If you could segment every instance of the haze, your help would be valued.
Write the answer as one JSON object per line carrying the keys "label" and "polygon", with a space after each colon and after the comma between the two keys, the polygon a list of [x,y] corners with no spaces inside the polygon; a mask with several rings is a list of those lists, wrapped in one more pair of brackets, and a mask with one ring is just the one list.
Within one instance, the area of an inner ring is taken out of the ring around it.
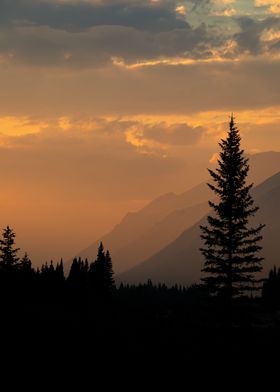
{"label": "haze", "polygon": [[[97,1],[21,0],[0,0],[0,115],[1,227],[9,225],[17,232],[17,245],[28,252],[34,264],[39,265],[47,260],[68,259],[112,228],[129,211],[136,211],[158,195],[168,192],[182,193],[207,178],[206,168],[215,165],[218,141],[227,130],[229,115],[234,111],[242,137],[243,146],[249,154],[270,151],[280,151],[280,104],[279,100],[280,78],[280,0],[190,0],[186,1],[164,0],[101,0]],[[258,167],[259,182],[270,175],[265,167]]]}

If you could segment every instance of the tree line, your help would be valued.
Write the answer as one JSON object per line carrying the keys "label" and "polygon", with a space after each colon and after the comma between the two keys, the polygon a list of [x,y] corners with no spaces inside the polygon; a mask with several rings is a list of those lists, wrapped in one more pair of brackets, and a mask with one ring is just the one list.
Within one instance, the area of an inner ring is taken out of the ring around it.
{"label": "tree line", "polygon": [[216,170],[208,170],[212,181],[208,185],[216,197],[215,201],[208,201],[212,211],[209,215],[207,225],[201,227],[201,236],[204,246],[200,249],[205,260],[202,272],[201,284],[195,285],[188,289],[176,286],[169,289],[163,284],[155,286],[150,280],[144,285],[116,287],[111,256],[109,250],[105,251],[104,247],[101,241],[95,261],[91,261],[75,258],[72,262],[68,276],[66,278],[62,259],[57,265],[52,262],[43,264],[40,268],[35,269],[30,259],[26,253],[22,258],[17,257],[19,249],[15,245],[15,233],[9,226],[4,229],[0,241],[0,286],[1,296],[8,301],[14,301],[19,298],[23,301],[32,301],[34,296],[38,298],[43,302],[63,302],[66,298],[74,303],[87,306],[92,303],[109,302],[117,296],[140,298],[165,298],[169,295],[173,298],[193,298],[195,303],[198,299],[208,302],[216,298],[222,301],[223,305],[230,310],[235,300],[242,298],[250,298],[255,290],[262,290],[263,299],[274,306],[280,306],[280,272],[275,269],[271,271],[268,278],[264,280],[259,278],[264,260],[260,253],[262,249],[261,245],[263,224],[253,226],[251,218],[258,212],[259,207],[255,205],[250,192],[253,185],[246,182],[249,170],[249,163],[241,147],[241,137],[233,116],[230,118],[228,136],[219,143],[220,153]]}

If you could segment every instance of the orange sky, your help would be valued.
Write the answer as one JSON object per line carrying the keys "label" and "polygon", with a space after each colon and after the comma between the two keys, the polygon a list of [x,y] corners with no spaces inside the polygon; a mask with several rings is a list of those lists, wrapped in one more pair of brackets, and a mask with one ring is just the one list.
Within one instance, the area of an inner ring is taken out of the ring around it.
{"label": "orange sky", "polygon": [[225,133],[230,114],[234,111],[243,139],[243,145],[249,153],[274,150],[280,152],[280,18],[280,1],[267,0],[245,1],[236,0],[188,1],[165,0],[151,1],[124,0],[90,1],[27,0],[10,2],[6,0],[0,4],[0,113],[1,226],[11,225],[17,233],[18,245],[29,253],[35,264],[61,257],[67,259],[111,228],[126,212],[137,209],[159,194],[171,191],[180,192],[184,191],[207,177],[206,167],[213,164],[219,138]]}

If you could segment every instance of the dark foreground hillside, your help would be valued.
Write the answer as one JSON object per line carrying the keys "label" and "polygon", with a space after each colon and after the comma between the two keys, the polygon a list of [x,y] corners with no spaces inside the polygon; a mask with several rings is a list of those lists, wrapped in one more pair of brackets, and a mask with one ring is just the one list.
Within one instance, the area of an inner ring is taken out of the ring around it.
{"label": "dark foreground hillside", "polygon": [[156,288],[149,284],[144,286],[117,289],[112,298],[105,300],[91,299],[87,302],[63,296],[54,300],[42,300],[38,296],[36,300],[23,303],[15,301],[2,309],[1,335],[7,337],[3,347],[7,344],[8,350],[12,352],[18,351],[17,358],[25,357],[27,351],[31,356],[31,361],[48,356],[52,362],[69,361],[75,363],[114,359],[116,365],[120,361],[144,361],[145,365],[155,363],[167,363],[176,361],[191,362],[196,361],[204,363],[214,358],[221,359],[238,357],[241,362],[245,356],[252,361],[258,358],[266,358],[272,352],[280,350],[280,312],[269,307],[261,300],[245,300],[235,305],[231,315],[225,313],[221,305],[209,298],[198,287],[187,290]]}

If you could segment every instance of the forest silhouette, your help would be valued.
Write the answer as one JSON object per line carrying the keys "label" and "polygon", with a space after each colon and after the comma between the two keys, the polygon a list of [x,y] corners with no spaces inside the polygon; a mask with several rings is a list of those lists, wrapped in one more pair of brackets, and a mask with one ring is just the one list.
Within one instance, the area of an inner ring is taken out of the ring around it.
{"label": "forest silhouette", "polygon": [[[269,330],[279,326],[280,294],[280,271],[275,267],[266,279],[257,278],[264,261],[259,254],[261,250],[261,231],[264,225],[251,228],[249,218],[259,211],[250,194],[252,186],[245,183],[249,168],[248,161],[243,155],[240,145],[241,139],[232,116],[227,138],[220,143],[221,151],[216,172],[210,171],[214,184],[209,184],[210,189],[218,195],[218,202],[209,202],[213,213],[208,216],[208,226],[201,227],[204,246],[201,250],[205,258],[205,262],[200,282],[187,287],[181,285],[167,286],[164,282],[155,285],[148,277],[145,284],[132,285],[115,283],[112,257],[101,241],[95,260],[77,258],[73,259],[68,275],[65,271],[63,260],[56,263],[52,261],[44,263],[40,268],[34,268],[27,252],[21,259],[18,255],[20,249],[16,247],[16,233],[8,226],[3,229],[0,245],[0,288],[2,327],[11,328],[16,325],[27,330],[31,328],[43,331],[60,328],[67,330],[84,331],[80,337],[84,345],[91,334],[96,335],[95,348],[100,350],[110,346],[128,353],[137,353],[144,356],[147,347],[154,347],[158,356],[162,353],[180,353],[185,356],[198,356],[201,348],[207,349],[213,346],[222,351],[228,334],[220,332],[234,327],[235,333],[245,327],[253,331],[259,348],[266,349],[270,344],[263,336],[263,329]],[[248,343],[248,334],[237,342],[235,349],[242,351],[244,340]],[[207,335],[201,335],[201,330],[207,328],[212,331],[212,340],[207,340]],[[251,337],[252,351],[256,340]],[[113,341],[107,337],[113,332]]]}

